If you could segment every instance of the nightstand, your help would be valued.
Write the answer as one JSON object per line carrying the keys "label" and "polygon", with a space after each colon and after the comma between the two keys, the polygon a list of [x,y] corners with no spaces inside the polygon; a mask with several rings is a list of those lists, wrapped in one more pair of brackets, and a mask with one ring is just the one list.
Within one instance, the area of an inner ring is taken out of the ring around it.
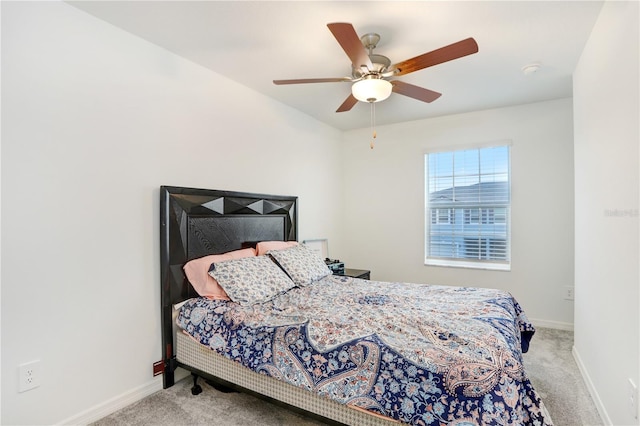
{"label": "nightstand", "polygon": [[353,269],[349,268],[345,268],[344,270],[344,274],[341,275],[368,280],[370,279],[370,271],[368,270]]}

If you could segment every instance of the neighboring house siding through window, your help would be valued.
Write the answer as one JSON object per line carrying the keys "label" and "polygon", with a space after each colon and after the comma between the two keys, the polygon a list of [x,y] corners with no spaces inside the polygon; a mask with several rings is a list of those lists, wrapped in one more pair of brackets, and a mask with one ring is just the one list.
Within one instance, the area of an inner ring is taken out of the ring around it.
{"label": "neighboring house siding through window", "polygon": [[425,264],[500,269],[509,269],[510,259],[510,145],[495,146],[454,151],[428,153],[425,157],[426,217],[426,251]]}

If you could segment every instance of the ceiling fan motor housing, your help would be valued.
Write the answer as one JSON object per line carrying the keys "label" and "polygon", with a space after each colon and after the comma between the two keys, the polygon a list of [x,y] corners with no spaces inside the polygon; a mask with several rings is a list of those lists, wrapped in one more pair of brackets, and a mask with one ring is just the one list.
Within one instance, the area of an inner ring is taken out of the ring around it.
{"label": "ceiling fan motor housing", "polygon": [[365,70],[359,67],[352,66],[352,75],[355,79],[359,79],[369,74],[382,74],[388,69],[391,64],[391,62],[389,58],[385,56],[373,53],[373,49],[375,49],[380,39],[380,35],[375,33],[368,33],[360,37],[361,42],[368,51],[368,55],[373,65],[373,69]]}
{"label": "ceiling fan motor housing", "polygon": [[370,54],[369,57],[373,65],[373,69],[369,70],[360,68],[352,67],[352,76],[355,78],[361,78],[368,74],[381,74],[385,72],[391,64],[390,60],[385,56],[377,54]]}

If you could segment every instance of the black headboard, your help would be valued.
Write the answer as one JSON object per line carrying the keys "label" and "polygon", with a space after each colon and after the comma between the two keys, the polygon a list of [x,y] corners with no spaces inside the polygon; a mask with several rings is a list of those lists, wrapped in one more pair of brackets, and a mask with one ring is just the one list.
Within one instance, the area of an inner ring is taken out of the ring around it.
{"label": "black headboard", "polygon": [[[277,240],[297,240],[297,197],[166,186],[160,186],[161,305],[162,313],[163,357],[165,364],[165,388],[173,384],[173,368],[168,368],[173,358],[173,326],[172,309],[173,305],[189,298],[198,296],[184,275],[183,266],[189,260],[211,254],[218,254],[242,248],[260,241]],[[172,371],[168,379],[167,371]]]}

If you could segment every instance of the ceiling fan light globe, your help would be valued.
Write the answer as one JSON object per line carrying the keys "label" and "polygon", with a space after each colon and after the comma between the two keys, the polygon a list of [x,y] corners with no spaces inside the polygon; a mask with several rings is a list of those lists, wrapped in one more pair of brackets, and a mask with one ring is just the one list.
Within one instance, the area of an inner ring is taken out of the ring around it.
{"label": "ceiling fan light globe", "polygon": [[387,99],[390,95],[392,91],[392,85],[389,81],[381,79],[364,79],[354,83],[352,86],[352,93],[355,98],[363,102],[378,102]]}

